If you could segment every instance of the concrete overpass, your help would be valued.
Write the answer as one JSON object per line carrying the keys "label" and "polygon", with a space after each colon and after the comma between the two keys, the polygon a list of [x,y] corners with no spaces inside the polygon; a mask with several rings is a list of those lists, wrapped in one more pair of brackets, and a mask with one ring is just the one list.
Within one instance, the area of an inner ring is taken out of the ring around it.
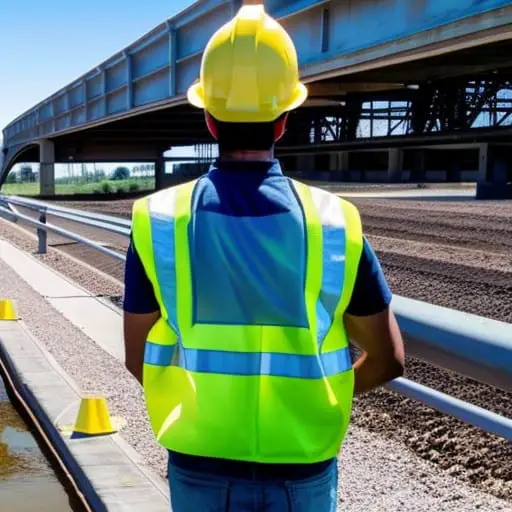
{"label": "concrete overpass", "polygon": [[[345,124],[355,124],[349,112],[353,104],[350,98],[359,97],[357,115],[361,116],[362,99],[396,99],[419,102],[419,118],[422,108],[429,108],[436,93],[422,94],[436,79],[453,80],[476,73],[498,75],[512,68],[512,0],[267,0],[267,10],[281,21],[296,42],[303,78],[310,88],[311,99],[295,116],[295,127],[284,142],[287,151],[296,146],[308,145],[311,119],[338,115],[346,119]],[[202,122],[202,113],[186,105],[185,92],[198,75],[202,51],[211,34],[222,24],[230,19],[242,2],[238,0],[199,0],[187,9],[156,27],[141,38],[20,116],[4,129],[4,157],[0,173],[0,184],[15,163],[22,161],[40,161],[41,192],[51,194],[54,189],[54,162],[149,160],[157,162],[157,175],[163,174],[162,153],[171,147],[211,141]],[[390,153],[390,162],[399,162],[396,151]],[[481,172],[485,180],[487,165]]]}

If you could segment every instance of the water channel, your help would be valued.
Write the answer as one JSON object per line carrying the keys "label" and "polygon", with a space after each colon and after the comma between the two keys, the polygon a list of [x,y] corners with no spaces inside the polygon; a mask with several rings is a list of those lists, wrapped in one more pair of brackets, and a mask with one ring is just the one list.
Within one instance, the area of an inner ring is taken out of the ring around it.
{"label": "water channel", "polygon": [[66,512],[71,511],[68,495],[59,481],[29,430],[9,401],[3,382],[0,376],[0,512]]}

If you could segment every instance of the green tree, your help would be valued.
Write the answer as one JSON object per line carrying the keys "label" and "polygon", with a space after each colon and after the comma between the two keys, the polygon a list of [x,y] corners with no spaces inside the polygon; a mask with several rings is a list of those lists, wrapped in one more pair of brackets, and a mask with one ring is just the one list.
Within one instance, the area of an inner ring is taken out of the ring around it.
{"label": "green tree", "polygon": [[6,178],[6,183],[12,184],[17,183],[17,177],[16,172],[10,171]]}
{"label": "green tree", "polygon": [[114,171],[112,177],[113,180],[124,180],[129,178],[130,172],[128,168],[126,167],[117,167]]}
{"label": "green tree", "polygon": [[94,172],[94,178],[96,181],[100,181],[106,179],[106,174],[104,170],[102,169],[96,169]]}
{"label": "green tree", "polygon": [[28,183],[35,182],[35,174],[31,166],[27,165],[23,166],[22,166],[19,172],[20,174],[20,181],[23,183]]}

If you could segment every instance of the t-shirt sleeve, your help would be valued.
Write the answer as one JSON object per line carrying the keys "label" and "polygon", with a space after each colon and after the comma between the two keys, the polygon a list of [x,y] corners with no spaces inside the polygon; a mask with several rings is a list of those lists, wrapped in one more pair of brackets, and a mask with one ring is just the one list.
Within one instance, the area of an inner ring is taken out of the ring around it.
{"label": "t-shirt sleeve", "polygon": [[147,276],[141,260],[134,246],[133,241],[131,241],[126,257],[125,272],[125,288],[123,306],[125,312],[137,314],[145,314],[152,313],[159,310],[159,306],[155,296],[153,287]]}
{"label": "t-shirt sleeve", "polygon": [[351,315],[356,316],[368,316],[380,313],[386,309],[391,302],[392,294],[383,272],[381,265],[372,247],[365,237],[363,239],[363,250],[359,264],[358,271],[352,297],[346,312]]}

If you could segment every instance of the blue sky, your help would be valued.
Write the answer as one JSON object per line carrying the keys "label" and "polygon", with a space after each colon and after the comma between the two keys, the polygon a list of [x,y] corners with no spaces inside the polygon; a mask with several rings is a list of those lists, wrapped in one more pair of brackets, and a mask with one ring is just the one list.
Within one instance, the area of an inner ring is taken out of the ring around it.
{"label": "blue sky", "polygon": [[2,58],[0,66],[0,138],[2,129],[17,116],[137,39],[155,26],[191,4],[191,0],[0,0],[0,54]]}

